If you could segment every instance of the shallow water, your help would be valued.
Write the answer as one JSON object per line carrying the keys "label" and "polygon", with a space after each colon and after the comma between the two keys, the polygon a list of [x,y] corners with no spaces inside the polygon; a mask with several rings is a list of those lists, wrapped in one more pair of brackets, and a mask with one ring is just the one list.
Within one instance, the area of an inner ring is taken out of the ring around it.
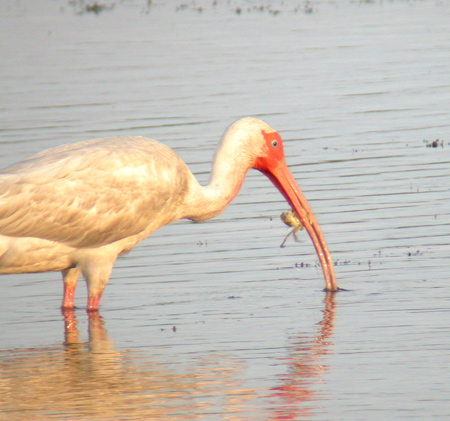
{"label": "shallow water", "polygon": [[[302,419],[330,420],[407,419],[446,419],[449,415],[450,315],[449,311],[450,119],[450,5],[446,2],[299,2],[292,6],[274,2],[151,2],[118,2],[113,9],[94,14],[65,2],[9,0],[0,3],[0,164],[2,168],[45,148],[86,139],[121,134],[142,135],[164,141],[184,159],[202,183],[207,183],[213,151],[227,124],[245,115],[261,117],[278,130],[285,140],[286,160],[318,217],[333,258],[339,285],[349,290],[326,296],[316,254],[306,233],[300,232],[301,244],[289,240],[286,248],[278,248],[288,231],[278,217],[288,207],[271,183],[255,171],[250,173],[240,194],[224,214],[201,225],[183,221],[160,230],[117,262],[102,301],[100,315],[85,314],[86,293],[80,282],[74,313],[60,314],[62,287],[59,273],[1,276],[0,419],[205,419],[209,420]],[[439,138],[438,148],[426,146]]]}

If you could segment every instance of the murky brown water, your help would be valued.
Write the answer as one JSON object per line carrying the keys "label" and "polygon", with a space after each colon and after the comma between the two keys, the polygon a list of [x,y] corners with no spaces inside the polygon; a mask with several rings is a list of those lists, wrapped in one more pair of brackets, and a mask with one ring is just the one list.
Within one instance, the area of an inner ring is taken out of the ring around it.
{"label": "murky brown water", "polygon": [[[83,309],[87,296],[80,286],[75,313],[60,314],[62,287],[59,274],[2,276],[0,290],[0,419],[95,419],[232,420],[281,419],[352,420],[387,419],[444,419],[450,416],[450,314],[449,310],[450,236],[450,3],[434,1],[269,3],[263,2],[167,2],[119,1],[114,8],[94,15],[66,2],[9,0],[0,2],[0,167],[4,167],[45,148],[89,138],[121,134],[143,135],[163,141],[180,154],[203,184],[207,182],[213,150],[227,124],[247,114],[263,118],[284,136],[287,161],[318,217],[336,265],[339,284],[350,291],[325,296],[322,275],[309,238],[302,232],[303,243],[288,242],[286,248],[278,248],[287,232],[278,215],[288,208],[272,185],[257,172],[251,173],[238,197],[222,216],[201,225],[183,221],[161,230],[117,262],[98,317],[89,318]],[[443,142],[436,149],[425,145],[438,138]]]}

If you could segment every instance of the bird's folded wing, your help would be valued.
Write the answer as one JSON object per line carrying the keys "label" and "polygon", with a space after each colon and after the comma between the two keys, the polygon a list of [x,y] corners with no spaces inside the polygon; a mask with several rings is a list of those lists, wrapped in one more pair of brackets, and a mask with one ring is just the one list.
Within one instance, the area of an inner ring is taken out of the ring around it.
{"label": "bird's folded wing", "polygon": [[[138,148],[139,142],[134,137],[135,142],[130,143],[128,150],[104,147],[84,148],[75,151],[59,148],[23,162],[0,175],[0,234],[15,237],[35,237],[63,243],[75,247],[96,247],[138,234],[146,229],[154,218],[162,211],[174,195],[174,191],[183,187],[173,185],[173,174],[181,160],[168,148],[155,142],[156,150],[152,150],[152,145]],[[59,149],[63,153],[55,153]]]}

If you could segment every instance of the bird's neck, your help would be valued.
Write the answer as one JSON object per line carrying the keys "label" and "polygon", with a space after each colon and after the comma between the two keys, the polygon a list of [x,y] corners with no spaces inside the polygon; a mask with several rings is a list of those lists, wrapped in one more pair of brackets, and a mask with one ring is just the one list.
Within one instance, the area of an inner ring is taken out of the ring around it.
{"label": "bird's neck", "polygon": [[247,164],[237,157],[232,157],[235,159],[229,159],[228,154],[224,154],[219,151],[214,162],[210,179],[209,184],[205,187],[200,186],[197,182],[189,194],[190,198],[189,214],[186,218],[196,221],[203,221],[214,217],[223,212],[228,205],[237,195],[242,185],[249,167]]}

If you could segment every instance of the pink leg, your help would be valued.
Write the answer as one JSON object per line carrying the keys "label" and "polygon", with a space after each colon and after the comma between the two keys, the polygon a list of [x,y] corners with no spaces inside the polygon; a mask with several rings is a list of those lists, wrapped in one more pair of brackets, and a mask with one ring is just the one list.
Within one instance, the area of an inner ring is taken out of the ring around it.
{"label": "pink leg", "polygon": [[100,302],[102,296],[103,290],[102,292],[94,294],[89,294],[87,306],[87,311],[90,312],[94,312],[99,310]]}
{"label": "pink leg", "polygon": [[74,309],[74,301],[76,285],[80,274],[80,271],[76,268],[72,268],[67,270],[62,271],[64,284],[64,292],[62,306],[63,309]]}
{"label": "pink leg", "polygon": [[92,264],[87,265],[81,270],[87,282],[88,294],[87,311],[98,311],[100,304],[101,297],[109,279],[114,261],[108,260],[101,261],[96,259]]}

